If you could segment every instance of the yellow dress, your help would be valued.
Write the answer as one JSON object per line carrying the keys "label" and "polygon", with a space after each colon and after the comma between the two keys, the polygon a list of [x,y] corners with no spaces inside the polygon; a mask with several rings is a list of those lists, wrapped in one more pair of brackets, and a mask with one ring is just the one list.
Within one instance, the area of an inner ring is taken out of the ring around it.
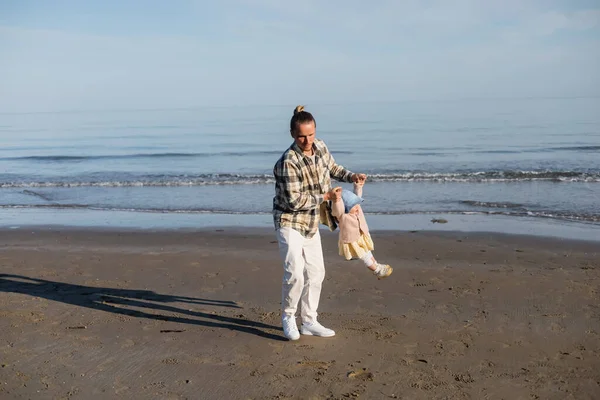
{"label": "yellow dress", "polygon": [[374,244],[370,235],[365,233],[361,231],[361,235],[358,240],[350,243],[343,243],[341,239],[341,234],[338,242],[339,254],[347,260],[356,259],[360,259],[366,255],[370,251],[374,251]]}

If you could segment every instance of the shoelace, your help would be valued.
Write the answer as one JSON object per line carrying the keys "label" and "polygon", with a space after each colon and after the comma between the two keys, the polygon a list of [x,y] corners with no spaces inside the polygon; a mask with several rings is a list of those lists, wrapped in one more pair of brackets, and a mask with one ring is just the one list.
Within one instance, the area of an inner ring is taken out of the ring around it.
{"label": "shoelace", "polygon": [[288,331],[291,331],[292,329],[297,330],[297,325],[295,328],[293,322],[294,321],[288,320],[284,320],[283,325],[284,325],[284,329]]}

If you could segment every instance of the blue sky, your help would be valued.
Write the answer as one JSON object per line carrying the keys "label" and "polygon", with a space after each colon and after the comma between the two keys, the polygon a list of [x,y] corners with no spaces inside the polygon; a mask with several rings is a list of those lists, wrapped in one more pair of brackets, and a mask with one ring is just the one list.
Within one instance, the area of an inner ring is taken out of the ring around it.
{"label": "blue sky", "polygon": [[520,0],[374,0],[370,2],[355,0],[307,0],[296,2],[273,0],[162,0],[53,0],[0,0],[0,112],[146,108],[170,108],[212,105],[257,105],[378,101],[435,100],[499,97],[600,96],[600,2],[594,1]]}

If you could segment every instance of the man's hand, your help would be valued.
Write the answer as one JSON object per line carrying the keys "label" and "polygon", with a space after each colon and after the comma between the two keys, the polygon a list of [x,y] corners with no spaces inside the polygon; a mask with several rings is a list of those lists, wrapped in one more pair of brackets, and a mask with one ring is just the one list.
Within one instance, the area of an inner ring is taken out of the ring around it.
{"label": "man's hand", "polygon": [[334,201],[334,202],[340,199],[341,197],[342,188],[341,187],[337,187],[330,190],[330,191],[325,194],[324,199],[326,201]]}
{"label": "man's hand", "polygon": [[351,177],[352,181],[357,184],[362,185],[366,182],[367,176],[366,174],[358,174],[354,173]]}

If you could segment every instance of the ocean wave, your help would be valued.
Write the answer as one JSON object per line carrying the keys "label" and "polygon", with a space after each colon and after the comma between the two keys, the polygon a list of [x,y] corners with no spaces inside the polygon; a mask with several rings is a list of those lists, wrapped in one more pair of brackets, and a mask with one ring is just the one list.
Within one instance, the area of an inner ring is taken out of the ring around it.
{"label": "ocean wave", "polygon": [[47,194],[41,193],[36,192],[31,190],[23,190],[23,192],[22,193],[35,197],[39,198],[46,201],[52,201],[52,199]]}
{"label": "ocean wave", "polygon": [[0,160],[13,161],[19,160],[28,161],[53,162],[66,162],[77,161],[100,160],[116,159],[165,158],[197,158],[223,156],[224,157],[234,157],[258,155],[281,155],[282,151],[249,151],[247,152],[228,152],[194,153],[177,152],[155,153],[116,154],[114,155],[91,155],[87,156],[67,155],[52,155],[34,156],[12,157],[2,157]]}
{"label": "ocean wave", "polygon": [[[0,205],[0,209],[43,209],[66,210],[83,210],[117,212],[133,212],[167,214],[193,214],[238,215],[270,215],[271,211],[267,210],[261,211],[236,211],[224,209],[212,208],[147,208],[104,206],[97,206],[82,204],[7,204]],[[503,211],[486,211],[445,210],[413,210],[407,211],[399,210],[366,212],[367,215],[395,216],[408,215],[438,215],[442,214],[451,215],[481,215],[517,217],[544,218],[575,222],[600,223],[600,214],[578,213],[559,211],[530,211],[526,210],[518,211],[511,211],[507,210]]]}
{"label": "ocean wave", "polygon": [[[0,157],[1,161],[17,161],[52,162],[75,162],[99,160],[122,159],[138,159],[189,158],[224,157],[270,156],[280,156],[283,152],[280,150],[266,151],[239,151],[207,152],[203,153],[195,152],[176,152],[154,153],[115,154],[99,155],[87,155],[83,156],[77,155],[41,155],[14,157]],[[335,154],[353,154],[353,152],[347,151],[339,151]]]}
{"label": "ocean wave", "polygon": [[523,209],[526,207],[521,204],[509,202],[490,202],[480,201],[468,200],[464,200],[459,203],[463,204],[476,207],[492,208],[496,208],[507,209],[509,208],[514,209]]}
{"label": "ocean wave", "polygon": [[558,171],[526,171],[506,170],[504,171],[457,172],[443,173],[413,172],[384,174],[374,174],[369,176],[369,180],[376,182],[383,182],[404,181],[408,182],[417,181],[444,182],[507,182],[530,181],[580,182],[600,182],[600,172]]}
{"label": "ocean wave", "polygon": [[516,150],[503,149],[493,150],[478,150],[474,153],[487,154],[510,154],[533,153],[545,153],[566,151],[585,152],[595,152],[600,151],[600,146],[592,145],[582,145],[580,146],[563,146],[555,147],[533,148],[523,148]]}
{"label": "ocean wave", "polygon": [[71,180],[45,181],[17,181],[0,183],[0,188],[53,188],[57,187],[62,188],[87,187],[167,187],[190,186],[223,185],[238,185],[271,184],[275,182],[273,176],[264,174],[252,175],[228,174],[202,174],[194,176],[185,175],[159,176],[147,176],[130,179],[104,180],[103,179],[93,180],[79,180],[75,179]]}
{"label": "ocean wave", "polygon": [[577,151],[600,151],[600,146],[594,145],[585,145],[581,146],[572,146],[558,147],[552,148],[552,150],[556,150]]}
{"label": "ocean wave", "polygon": [[[184,175],[152,175],[136,176],[124,175],[121,180],[118,176],[111,179],[105,179],[101,176],[96,178],[75,177],[67,179],[40,180],[22,179],[12,176],[2,179],[0,176],[0,188],[89,187],[152,187],[226,185],[256,185],[273,184],[275,180],[272,174],[206,174],[192,175],[186,174]],[[476,183],[511,182],[543,181],[560,182],[586,182],[591,183],[600,182],[600,172],[558,171],[488,171],[484,172],[454,172],[450,173],[422,172],[378,173],[368,175],[368,182],[422,182],[445,183],[459,182]]]}

